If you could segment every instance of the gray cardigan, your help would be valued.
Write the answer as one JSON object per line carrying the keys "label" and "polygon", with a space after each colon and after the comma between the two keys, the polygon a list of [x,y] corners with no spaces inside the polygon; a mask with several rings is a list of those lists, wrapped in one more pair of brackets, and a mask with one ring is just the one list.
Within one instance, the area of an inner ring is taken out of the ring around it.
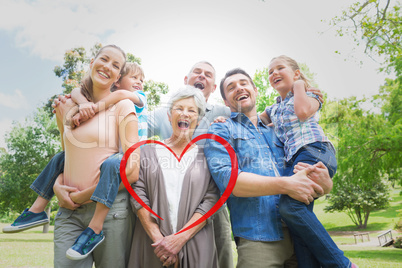
{"label": "gray cardigan", "polygon": [[[199,147],[199,151],[195,159],[186,172],[183,182],[179,208],[178,213],[177,230],[180,230],[191,218],[196,212],[204,214],[216,203],[219,197],[219,192],[210,174],[203,151]],[[163,174],[160,166],[158,162],[154,144],[141,147],[140,173],[138,181],[133,185],[133,189],[144,202],[164,220],[162,220],[152,215],[155,219],[160,228],[162,235],[166,236],[173,233],[170,222],[168,204]],[[191,239],[187,242],[179,253],[180,267],[184,268],[188,267],[211,268],[218,266],[214,238],[213,228],[212,224],[206,225]],[[142,267],[162,267],[162,264],[154,253],[154,249],[151,245],[152,241],[146,233],[139,220],[137,220],[134,233],[130,257],[129,266],[133,268]],[[142,207],[142,206],[131,197],[131,204],[135,212]]]}

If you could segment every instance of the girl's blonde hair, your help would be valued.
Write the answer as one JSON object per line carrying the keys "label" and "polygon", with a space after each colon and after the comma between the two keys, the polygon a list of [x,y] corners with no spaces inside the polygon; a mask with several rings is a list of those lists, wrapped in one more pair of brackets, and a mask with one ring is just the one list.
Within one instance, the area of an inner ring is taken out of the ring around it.
{"label": "girl's blonde hair", "polygon": [[[145,78],[144,72],[141,66],[138,64],[134,62],[127,62],[125,65],[124,69],[123,67],[120,73],[121,75],[119,79],[119,83],[126,75],[132,74],[138,77],[139,76],[141,80],[144,80]],[[117,90],[117,88],[114,83],[111,90],[112,92]]]}
{"label": "girl's blonde hair", "polygon": [[[92,101],[94,100],[93,93],[93,84],[92,79],[90,76],[90,72],[88,71],[85,75],[81,81],[80,85],[82,94],[88,101]],[[101,47],[95,56],[94,61],[105,48],[114,48],[120,51],[122,54],[124,58],[124,62],[120,72],[120,74],[124,68],[125,70],[126,59],[126,55],[124,51],[119,47],[115,45],[111,44],[112,45],[108,45]]]}
{"label": "girl's blonde hair", "polygon": [[293,59],[285,55],[280,55],[280,56],[272,58],[271,62],[275,60],[275,59],[279,59],[285,61],[293,71],[299,70],[300,72],[300,77],[299,79],[304,81],[306,83],[306,87],[309,88],[311,87],[311,83],[309,79],[303,74],[297,62]]}

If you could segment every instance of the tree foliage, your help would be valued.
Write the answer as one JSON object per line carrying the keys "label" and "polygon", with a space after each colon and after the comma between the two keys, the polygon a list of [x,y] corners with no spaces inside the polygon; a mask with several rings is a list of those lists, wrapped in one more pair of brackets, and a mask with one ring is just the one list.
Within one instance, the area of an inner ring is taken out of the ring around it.
{"label": "tree foliage", "polygon": [[[334,185],[329,206],[324,209],[327,211],[345,211],[358,228],[366,228],[368,221],[371,212],[386,207],[389,202],[389,188],[384,175],[389,174],[389,170],[400,165],[400,153],[392,144],[401,138],[394,136],[389,137],[389,131],[387,127],[389,123],[383,115],[364,110],[361,106],[366,100],[357,100],[355,96],[335,102],[328,103],[329,108],[323,119],[324,123],[323,126],[333,126],[327,131],[332,133],[336,129],[336,137],[338,169],[336,174],[333,179]],[[388,158],[395,158],[391,165]]]}
{"label": "tree foliage", "polygon": [[29,186],[41,172],[48,162],[55,154],[61,150],[59,135],[55,121],[48,117],[47,113],[43,109],[39,109],[30,117],[26,118],[24,123],[14,122],[12,130],[6,134],[5,138],[7,145],[8,151],[2,151],[0,155],[0,211],[7,211],[12,210],[20,212],[25,208],[30,206],[37,196],[35,192],[30,189]]}
{"label": "tree foliage", "polygon": [[336,16],[331,22],[331,24],[338,26],[338,35],[342,36],[346,35],[351,36],[356,44],[364,46],[364,52],[368,55],[372,57],[380,56],[384,58],[383,66],[387,71],[391,71],[397,69],[401,70],[401,68],[395,68],[397,64],[401,64],[402,56],[401,38],[402,32],[402,22],[401,5],[398,1],[386,0],[367,0],[362,2],[359,1],[353,4],[339,16]]}
{"label": "tree foliage", "polygon": [[401,43],[402,24],[401,7],[400,3],[389,0],[365,0],[367,1],[354,3],[339,16],[335,17],[331,23],[338,27],[338,35],[342,36],[347,35],[352,37],[357,46],[364,45],[364,52],[372,58],[382,59],[380,71],[396,74],[396,79],[387,79],[377,95],[372,97],[370,105],[376,109],[370,110],[362,109],[364,103],[367,108],[367,99],[358,100],[354,97],[346,98],[340,101],[327,103],[322,115],[324,120],[320,123],[332,137],[337,149],[338,171],[334,178],[334,185],[330,205],[324,210],[329,211],[345,211],[356,225],[360,228],[366,228],[370,212],[386,207],[389,202],[389,181],[392,185],[398,182],[402,185],[402,181],[400,177],[401,163],[401,137],[402,123],[401,119],[402,53]]}
{"label": "tree foliage", "polygon": [[[55,66],[54,70],[53,70],[56,76],[62,78],[62,86],[63,90],[62,94],[69,94],[74,88],[79,87],[81,81],[89,67],[89,64],[92,58],[94,58],[97,53],[102,46],[100,43],[96,43],[88,52],[84,47],[77,47],[66,51],[64,55],[64,63],[60,66]],[[145,81],[144,87],[144,91],[147,97],[147,101],[150,108],[154,107],[158,105],[160,101],[160,95],[168,92],[168,87],[165,83],[155,82],[151,80],[149,81]],[[44,107],[48,113],[51,118],[53,108],[51,107],[53,100],[58,95],[53,95],[46,103]],[[141,65],[141,59],[130,53],[126,53],[127,62],[135,62]]]}
{"label": "tree foliage", "polygon": [[161,100],[161,96],[167,93],[168,93],[169,89],[167,84],[160,82],[155,82],[152,80],[146,80],[144,83],[144,93],[146,94],[147,98],[148,110],[151,111],[155,109],[159,104]]}
{"label": "tree foliage", "polygon": [[276,97],[280,95],[273,89],[269,82],[269,78],[268,67],[264,68],[256,71],[254,75],[253,80],[258,91],[258,98],[257,96],[256,104],[257,112],[261,113],[261,112],[265,111],[266,107],[270,106],[275,103]]}

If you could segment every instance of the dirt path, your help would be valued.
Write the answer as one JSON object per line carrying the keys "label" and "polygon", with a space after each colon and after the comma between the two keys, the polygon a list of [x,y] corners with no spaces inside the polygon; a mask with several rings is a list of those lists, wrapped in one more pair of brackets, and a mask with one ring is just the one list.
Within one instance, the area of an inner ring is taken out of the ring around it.
{"label": "dirt path", "polygon": [[[370,241],[367,241],[367,236],[363,236],[363,242],[361,242],[361,238],[359,236],[357,239],[357,243],[347,244],[345,244],[339,245],[343,248],[347,248],[359,246],[357,247],[380,247],[380,244],[377,235],[382,232],[380,231],[363,231],[359,232],[353,231],[331,231],[328,233],[332,236],[341,236],[350,237],[354,238],[353,234],[360,233],[369,233],[369,237]],[[402,233],[394,230],[392,230],[392,236],[395,241],[395,237],[402,236]]]}

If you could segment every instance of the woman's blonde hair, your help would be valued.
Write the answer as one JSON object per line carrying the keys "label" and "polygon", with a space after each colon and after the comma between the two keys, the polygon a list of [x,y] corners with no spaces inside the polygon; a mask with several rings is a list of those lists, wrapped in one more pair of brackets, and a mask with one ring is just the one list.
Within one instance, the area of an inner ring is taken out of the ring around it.
{"label": "woman's blonde hair", "polygon": [[275,60],[275,59],[279,59],[285,61],[293,71],[299,70],[300,72],[300,77],[299,79],[304,81],[306,83],[306,87],[309,88],[311,87],[311,83],[309,79],[303,74],[297,62],[293,59],[285,55],[280,55],[280,56],[272,58],[271,62]]}
{"label": "woman's blonde hair", "polygon": [[[93,93],[93,84],[92,79],[90,76],[90,72],[87,72],[81,81],[80,85],[82,94],[88,101],[92,101],[94,100]],[[114,48],[120,51],[122,54],[124,58],[124,63],[121,69],[120,74],[125,67],[126,55],[124,51],[119,47],[115,45],[111,44],[112,45],[108,45],[101,47],[95,56],[94,59],[95,60],[105,48]]]}

